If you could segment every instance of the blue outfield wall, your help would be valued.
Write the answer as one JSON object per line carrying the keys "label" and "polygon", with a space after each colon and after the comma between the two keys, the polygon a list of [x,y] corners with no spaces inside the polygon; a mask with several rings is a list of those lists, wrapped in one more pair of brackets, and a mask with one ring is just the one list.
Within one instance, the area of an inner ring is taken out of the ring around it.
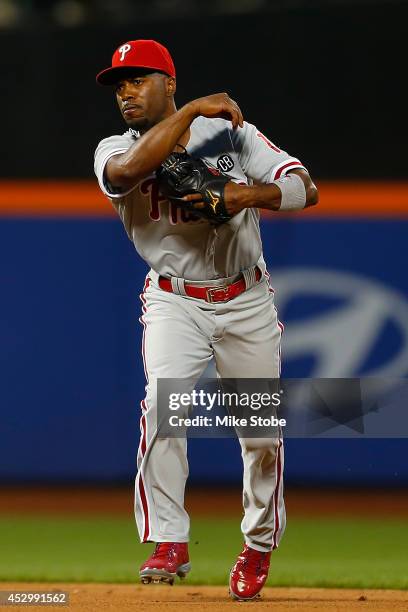
{"label": "blue outfield wall", "polygon": [[[144,392],[144,376],[141,356],[140,293],[147,270],[117,220],[5,219],[0,220],[1,285],[0,322],[1,353],[0,440],[0,479],[4,481],[101,481],[128,480],[134,476],[139,432],[139,404]],[[283,345],[283,374],[289,376],[406,376],[408,371],[408,278],[405,268],[408,221],[398,220],[322,220],[316,219],[263,221],[263,232],[266,258],[276,292],[279,314],[286,326]],[[288,440],[286,444],[286,480],[291,483],[397,485],[408,483],[407,440]],[[239,446],[236,440],[190,440],[190,480],[195,483],[236,483],[242,479]]]}

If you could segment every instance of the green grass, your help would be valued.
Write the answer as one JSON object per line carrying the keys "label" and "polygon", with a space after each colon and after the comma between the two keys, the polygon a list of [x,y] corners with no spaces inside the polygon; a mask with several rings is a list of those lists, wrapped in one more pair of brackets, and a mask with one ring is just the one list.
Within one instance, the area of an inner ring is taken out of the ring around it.
{"label": "green grass", "polygon": [[[123,518],[13,517],[0,516],[0,581],[50,581],[133,582],[137,580],[138,567],[150,553],[153,545],[140,545],[133,520]],[[408,531],[406,523],[396,520],[328,519],[310,520],[291,519],[280,549],[273,554],[269,584],[278,586],[305,586],[375,588],[408,588]],[[226,584],[230,568],[241,547],[240,521],[207,519],[195,519],[192,525],[190,549],[193,567],[188,584]]]}

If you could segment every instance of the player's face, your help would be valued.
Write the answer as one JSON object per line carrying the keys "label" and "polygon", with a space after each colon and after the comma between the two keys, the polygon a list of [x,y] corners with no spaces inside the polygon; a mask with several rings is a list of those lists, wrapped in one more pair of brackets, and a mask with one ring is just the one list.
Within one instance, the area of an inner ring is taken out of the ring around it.
{"label": "player's face", "polygon": [[171,88],[168,81],[172,81],[171,77],[158,73],[150,73],[148,74],[136,74],[132,76],[128,76],[116,84],[115,89],[117,101],[122,115],[128,126],[140,131],[146,131],[169,114],[170,101],[172,101]]}

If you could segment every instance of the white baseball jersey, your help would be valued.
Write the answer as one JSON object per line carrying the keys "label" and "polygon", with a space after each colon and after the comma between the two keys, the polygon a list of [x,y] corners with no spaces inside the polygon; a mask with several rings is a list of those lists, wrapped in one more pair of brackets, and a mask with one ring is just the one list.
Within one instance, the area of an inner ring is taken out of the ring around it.
{"label": "white baseball jersey", "polygon": [[[94,169],[102,191],[110,199],[138,253],[154,271],[163,276],[172,276],[197,281],[230,277],[256,264],[263,257],[259,225],[259,212],[257,208],[244,209],[228,222],[218,226],[211,225],[207,220],[187,212],[168,202],[159,192],[154,172],[125,193],[115,191],[105,178],[104,169],[110,157],[124,152],[141,136],[130,128],[125,134],[112,136],[101,141],[96,149]],[[186,147],[188,153],[216,167],[240,184],[269,183],[295,168],[304,168],[300,161],[274,145],[252,124],[245,122],[243,128],[232,129],[231,122],[220,118],[211,119],[200,116],[193,121],[190,128],[190,139]]]}

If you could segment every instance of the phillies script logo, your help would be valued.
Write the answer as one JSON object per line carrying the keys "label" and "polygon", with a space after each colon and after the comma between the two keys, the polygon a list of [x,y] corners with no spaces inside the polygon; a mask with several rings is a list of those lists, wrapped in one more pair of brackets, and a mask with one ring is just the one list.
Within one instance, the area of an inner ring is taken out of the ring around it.
{"label": "phillies script logo", "polygon": [[[139,188],[141,193],[146,196],[150,196],[150,211],[149,216],[154,221],[159,221],[161,218],[161,204],[167,201],[166,197],[160,193],[156,179],[152,177],[146,179],[141,183]],[[200,220],[200,217],[193,213],[180,208],[173,203],[168,202],[169,216],[169,220],[172,225],[179,223],[185,223]]]}

